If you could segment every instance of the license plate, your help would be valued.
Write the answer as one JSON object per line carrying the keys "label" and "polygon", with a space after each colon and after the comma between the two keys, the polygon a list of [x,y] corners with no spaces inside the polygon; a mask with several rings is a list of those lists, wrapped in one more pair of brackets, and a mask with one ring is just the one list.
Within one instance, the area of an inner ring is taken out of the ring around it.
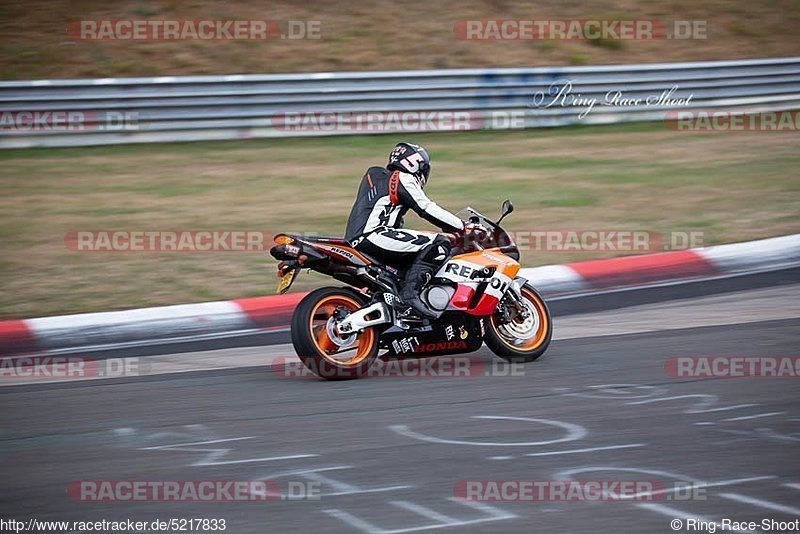
{"label": "license plate", "polygon": [[299,269],[293,269],[282,276],[280,280],[276,289],[276,294],[283,294],[289,289],[297,275]]}

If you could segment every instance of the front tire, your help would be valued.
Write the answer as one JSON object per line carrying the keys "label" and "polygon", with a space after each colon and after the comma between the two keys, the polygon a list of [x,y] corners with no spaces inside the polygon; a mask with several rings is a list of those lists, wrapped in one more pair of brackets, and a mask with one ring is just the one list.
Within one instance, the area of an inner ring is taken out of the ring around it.
{"label": "front tire", "polygon": [[553,329],[551,314],[544,300],[534,287],[526,283],[521,289],[524,304],[530,316],[510,321],[502,324],[500,315],[496,313],[489,317],[484,340],[487,346],[498,356],[511,363],[522,363],[531,362],[537,359],[545,353],[551,341]]}
{"label": "front tire", "polygon": [[292,343],[297,354],[306,367],[318,376],[330,380],[336,380],[357,378],[364,375],[377,358],[379,334],[373,326],[359,333],[346,336],[340,335],[335,327],[335,313],[344,316],[361,308],[366,304],[363,296],[355,291],[345,288],[329,288],[316,289],[302,299],[292,316],[291,333]]}

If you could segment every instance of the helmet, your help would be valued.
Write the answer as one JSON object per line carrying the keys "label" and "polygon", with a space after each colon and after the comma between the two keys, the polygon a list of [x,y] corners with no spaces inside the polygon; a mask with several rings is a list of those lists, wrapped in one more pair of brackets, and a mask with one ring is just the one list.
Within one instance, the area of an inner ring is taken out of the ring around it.
{"label": "helmet", "polygon": [[411,174],[416,177],[420,187],[424,187],[430,174],[431,167],[430,158],[426,150],[421,146],[405,142],[401,142],[394,147],[390,154],[387,169],[392,170],[397,170]]}

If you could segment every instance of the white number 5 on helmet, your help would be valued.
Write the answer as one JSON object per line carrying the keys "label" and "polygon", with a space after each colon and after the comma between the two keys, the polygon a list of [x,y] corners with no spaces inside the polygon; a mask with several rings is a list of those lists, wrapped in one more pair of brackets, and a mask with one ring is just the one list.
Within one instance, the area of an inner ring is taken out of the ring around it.
{"label": "white number 5 on helmet", "polygon": [[399,162],[410,174],[416,174],[420,168],[420,164],[424,162],[423,156],[419,152],[415,152],[410,155]]}

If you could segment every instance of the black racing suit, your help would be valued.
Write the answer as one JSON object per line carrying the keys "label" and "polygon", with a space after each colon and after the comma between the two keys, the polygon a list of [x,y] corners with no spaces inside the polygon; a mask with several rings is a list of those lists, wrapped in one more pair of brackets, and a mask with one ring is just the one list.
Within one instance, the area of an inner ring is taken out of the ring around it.
{"label": "black racing suit", "polygon": [[360,184],[348,221],[345,237],[354,248],[392,265],[408,268],[400,297],[421,315],[435,316],[419,298],[419,292],[430,279],[432,275],[449,257],[451,246],[447,238],[439,234],[402,229],[404,216],[410,208],[429,222],[447,232],[459,232],[465,227],[461,219],[431,201],[424,193],[417,180],[413,175],[380,167],[371,167],[367,171]]}

